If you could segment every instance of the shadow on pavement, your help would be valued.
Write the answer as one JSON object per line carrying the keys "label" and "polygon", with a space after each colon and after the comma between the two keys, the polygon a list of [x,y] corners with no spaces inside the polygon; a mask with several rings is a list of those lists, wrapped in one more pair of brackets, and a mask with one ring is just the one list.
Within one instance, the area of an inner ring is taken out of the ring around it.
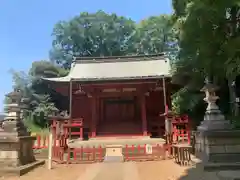
{"label": "shadow on pavement", "polygon": [[184,175],[177,179],[180,180],[219,180],[216,175],[216,172],[212,171],[213,172],[208,172],[204,171],[203,164],[200,162],[197,163],[185,171]]}

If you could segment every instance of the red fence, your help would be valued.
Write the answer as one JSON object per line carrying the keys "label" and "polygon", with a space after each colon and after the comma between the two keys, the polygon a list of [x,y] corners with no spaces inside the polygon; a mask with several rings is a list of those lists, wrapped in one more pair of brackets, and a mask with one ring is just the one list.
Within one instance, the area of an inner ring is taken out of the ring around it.
{"label": "red fence", "polygon": [[[67,143],[68,139],[71,139],[71,136],[75,136],[77,135],[81,139],[83,136],[83,119],[79,118],[81,119],[72,119],[71,121],[63,119],[60,121],[55,120],[57,119],[53,119],[52,128],[53,136],[54,140],[53,141],[55,146],[67,147]],[[178,143],[186,143],[190,144],[190,124],[188,116],[184,115],[185,116],[173,116],[171,117],[172,127],[172,133],[167,136],[171,139],[171,143],[177,144]],[[33,146],[34,149],[44,149],[48,148],[48,136],[46,136],[36,135],[37,138]],[[77,128],[77,131],[72,131],[72,128]]]}
{"label": "red fence", "polygon": [[49,137],[46,135],[36,135],[36,139],[33,145],[33,149],[47,149],[49,145]]}
{"label": "red fence", "polygon": [[85,163],[100,162],[104,160],[105,152],[105,148],[100,147],[102,146],[97,147],[93,146],[95,147],[87,148],[89,147],[73,148],[69,148],[65,150],[63,149],[65,148],[55,147],[53,149],[53,160],[59,163],[65,163],[69,164],[78,163]]}
{"label": "red fence", "polygon": [[182,143],[180,144],[187,143],[185,144],[190,144],[191,138],[191,134],[190,134],[191,132],[185,129],[173,129],[172,139],[172,143],[177,144]]}
{"label": "red fence", "polygon": [[[53,160],[56,162],[64,164],[83,163],[103,162],[106,152],[106,148],[104,148],[100,146],[97,147],[93,146],[94,147],[69,148],[66,150],[62,149],[64,148],[57,147],[53,148]],[[126,145],[123,149],[123,153],[124,161],[143,161],[162,160],[167,159],[172,157],[171,147],[170,146],[160,145],[156,145],[152,147],[151,153],[147,152],[147,145],[137,145],[139,146],[131,145],[133,146]]]}
{"label": "red fence", "polygon": [[172,151],[171,152],[171,147],[170,145],[162,144],[158,144],[151,147],[151,153],[147,152],[147,146],[146,144],[144,145],[137,145],[139,146],[131,145],[133,146],[126,145],[123,149],[124,160],[127,161],[139,161],[158,160],[163,160],[171,157]]}
{"label": "red fence", "polygon": [[184,116],[175,116],[171,117],[172,129],[172,133],[171,137],[172,143],[176,144],[181,143],[185,143],[190,144],[190,139],[191,133],[190,128],[191,126],[189,118],[187,115],[182,115]]}
{"label": "red fence", "polygon": [[[172,139],[172,143],[176,144],[181,143],[185,143],[190,144],[191,139],[190,135],[191,137],[190,131],[189,131],[185,129],[173,129],[173,133],[171,139]],[[36,135],[36,139],[33,145],[33,149],[47,149],[49,145],[49,139],[47,135],[43,136],[44,135]],[[65,139],[66,142],[63,142],[59,139],[58,139],[54,141],[54,145],[56,146],[60,146],[60,145],[61,144],[66,144],[61,146],[65,146],[66,146],[68,139]],[[129,146],[128,148],[130,148]]]}
{"label": "red fence", "polygon": [[[83,137],[83,120],[82,118],[74,119],[65,119],[53,118],[52,123],[52,127],[51,125],[52,131],[54,136],[64,136],[66,139],[70,137],[71,136],[78,136],[81,140]],[[77,129],[79,130],[76,130]]]}
{"label": "red fence", "polygon": [[[58,140],[54,143],[53,141],[53,151],[52,158],[53,156],[53,161],[60,163],[83,163],[102,162],[104,159],[106,151],[106,148],[99,146],[98,147],[94,146],[90,148],[89,147],[71,148],[66,147],[62,146],[60,140]],[[158,160],[170,158],[172,153],[171,150],[171,145],[162,144],[158,144],[151,147],[151,152],[150,154],[147,150],[147,144],[143,145],[125,145],[122,149],[123,153],[124,161],[137,161]],[[48,148],[48,137],[46,136],[37,136],[37,138],[33,147],[35,149],[44,149]]]}

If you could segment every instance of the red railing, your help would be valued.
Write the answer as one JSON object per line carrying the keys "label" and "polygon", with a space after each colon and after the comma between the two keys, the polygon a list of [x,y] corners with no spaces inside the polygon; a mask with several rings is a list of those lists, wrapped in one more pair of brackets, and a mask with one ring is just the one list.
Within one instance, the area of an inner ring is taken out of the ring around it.
{"label": "red railing", "polygon": [[[59,135],[64,137],[65,138],[69,138],[70,136],[74,136],[78,135],[81,140],[83,137],[83,120],[82,118],[74,119],[60,119],[54,118],[52,121],[52,127],[51,125],[52,131],[54,136],[59,136]],[[73,131],[73,128],[78,128],[79,130],[77,131]]]}
{"label": "red railing", "polygon": [[181,116],[174,116],[170,118],[172,118],[171,123],[172,121],[172,143],[176,143],[174,144],[181,143],[186,143],[190,144],[191,132],[190,128],[191,126],[189,118],[187,115],[183,115]]}
{"label": "red railing", "polygon": [[151,153],[148,153],[147,150],[147,146],[146,144],[144,145],[131,145],[133,146],[126,145],[124,149],[123,150],[124,160],[127,161],[139,161],[158,160],[163,160],[171,157],[172,152],[171,147],[165,144],[161,144],[153,145],[151,148]]}
{"label": "red railing", "polygon": [[173,129],[173,132],[172,143],[176,144],[181,143],[181,144],[185,143],[190,144],[191,138],[191,136],[190,131],[189,131],[185,129]]}
{"label": "red railing", "polygon": [[82,163],[99,162],[103,161],[104,160],[105,152],[105,148],[103,148],[100,146],[96,147],[94,146],[91,148],[87,147],[75,148],[69,148],[67,151],[67,163],[78,163],[78,162]]}
{"label": "red railing", "polygon": [[53,147],[53,161],[60,163],[69,164],[82,163],[86,163],[101,162],[104,160],[105,152],[105,148],[103,148],[100,146],[96,147],[94,146],[90,148],[89,147],[73,148],[69,148],[66,150],[63,149],[65,148],[57,147]]}
{"label": "red railing", "polygon": [[33,149],[47,149],[49,145],[49,139],[47,135],[36,135],[36,139],[33,144]]}
{"label": "red railing", "polygon": [[[69,148],[66,150],[60,147],[57,147],[53,149],[53,160],[56,162],[64,164],[86,163],[101,162],[103,161],[106,153],[106,148],[100,147],[102,146],[84,147],[83,146],[80,148]],[[171,148],[170,146],[162,145],[154,145],[152,148],[152,152],[150,153],[147,152],[147,145],[140,145],[136,146],[134,145],[128,146],[130,145],[125,145],[123,149],[123,153],[124,161],[144,161],[159,160],[163,160],[168,158],[172,158]]]}
{"label": "red railing", "polygon": [[[81,119],[72,119],[70,123],[70,120],[63,120],[59,121],[55,119],[53,119],[52,125],[51,127],[53,135],[53,146],[67,147],[68,140],[70,137],[71,136],[79,136],[79,138],[83,138],[83,120]],[[44,149],[48,148],[49,144],[48,143],[49,138],[48,135],[41,135],[37,134],[36,137],[36,139],[33,145],[33,149]],[[72,128],[79,128],[79,131],[72,131]]]}

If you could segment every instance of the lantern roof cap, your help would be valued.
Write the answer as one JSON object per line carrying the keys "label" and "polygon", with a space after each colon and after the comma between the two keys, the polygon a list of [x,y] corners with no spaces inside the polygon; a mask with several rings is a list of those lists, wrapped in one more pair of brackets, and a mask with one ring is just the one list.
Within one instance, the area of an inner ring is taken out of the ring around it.
{"label": "lantern roof cap", "polygon": [[208,84],[203,85],[205,86],[199,91],[203,92],[207,91],[212,92],[214,92],[220,89],[219,88],[217,85],[210,83],[206,83]]}

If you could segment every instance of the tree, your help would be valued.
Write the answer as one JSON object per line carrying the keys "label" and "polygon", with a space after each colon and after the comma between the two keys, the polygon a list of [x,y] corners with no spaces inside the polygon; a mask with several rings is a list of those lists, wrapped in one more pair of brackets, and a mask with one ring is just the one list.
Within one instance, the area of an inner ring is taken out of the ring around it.
{"label": "tree", "polygon": [[23,93],[23,97],[28,99],[27,108],[23,113],[28,115],[33,117],[28,119],[33,119],[34,122],[41,126],[45,126],[47,122],[46,117],[54,111],[58,109],[53,101],[59,94],[55,92],[46,85],[41,79],[43,77],[56,77],[63,76],[67,74],[67,70],[64,69],[48,61],[37,61],[33,62],[28,74],[22,72],[18,72],[13,70],[11,71],[13,78],[13,84],[14,88],[21,90]]}
{"label": "tree", "polygon": [[69,104],[67,98],[58,93],[53,89],[48,87],[48,85],[44,80],[43,82],[42,77],[59,77],[66,76],[68,73],[68,69],[61,68],[61,67],[49,61],[41,60],[43,61],[36,61],[32,63],[32,66],[29,71],[29,76],[31,79],[31,85],[32,95],[34,100],[32,103],[34,111],[33,112],[39,115],[43,111],[45,116],[48,116],[50,112],[57,109],[61,110],[67,107],[61,107],[63,106],[58,103],[57,103],[56,99],[62,99],[60,100],[67,102],[61,104]]}
{"label": "tree", "polygon": [[53,33],[54,40],[53,43],[53,47],[50,53],[51,59],[58,64],[62,65],[64,67],[69,68],[71,63],[72,57],[75,56],[119,56],[134,53],[135,45],[135,41],[136,27],[134,21],[121,16],[117,16],[116,14],[107,14],[103,11],[99,11],[95,13],[89,13],[85,12],[76,17],[69,21],[61,21],[55,25]]}
{"label": "tree", "polygon": [[175,64],[175,74],[187,74],[191,77],[197,77],[199,78],[194,78],[189,82],[200,85],[205,77],[209,77],[215,83],[223,86],[226,78],[228,81],[229,89],[233,101],[234,100],[231,85],[237,74],[239,74],[239,37],[240,33],[239,24],[239,4],[237,0],[229,0],[231,1],[220,0],[216,3],[210,0],[182,0],[184,1],[174,0],[173,5],[175,10],[175,14],[178,24],[180,21],[179,42],[180,50],[179,55],[179,59]]}
{"label": "tree", "polygon": [[165,52],[169,52],[173,46],[171,46],[172,44],[176,42],[172,29],[172,17],[169,15],[161,15],[159,16],[153,16],[141,21],[138,25],[138,38],[139,40],[137,44],[137,50],[139,54],[151,54]]}

